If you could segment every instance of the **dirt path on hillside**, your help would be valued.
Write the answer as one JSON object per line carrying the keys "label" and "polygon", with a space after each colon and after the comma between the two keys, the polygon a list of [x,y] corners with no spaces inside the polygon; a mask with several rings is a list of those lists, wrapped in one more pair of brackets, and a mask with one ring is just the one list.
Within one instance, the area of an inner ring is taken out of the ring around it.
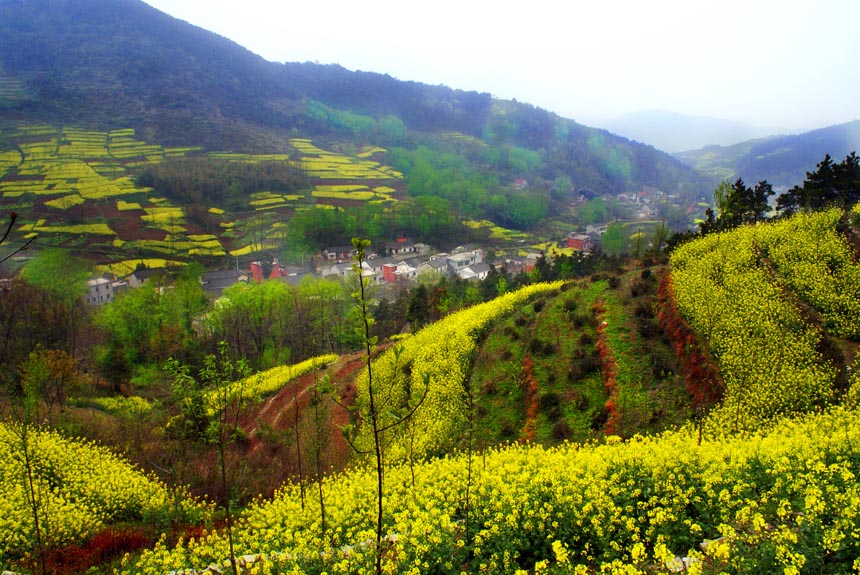
{"label": "dirt path on hillside", "polygon": [[[243,415],[240,426],[246,437],[245,451],[250,467],[262,470],[276,465],[284,468],[282,474],[286,477],[298,474],[298,454],[295,447],[295,430],[299,428],[301,441],[306,443],[311,423],[307,418],[307,412],[312,396],[312,387],[327,374],[336,390],[337,401],[329,402],[328,436],[322,459],[327,470],[337,471],[343,469],[351,457],[351,450],[340,429],[351,422],[349,408],[355,401],[355,380],[365,367],[365,360],[363,352],[341,357],[325,368],[302,375],[286,385],[275,394]],[[269,439],[271,432],[283,438],[280,447]],[[302,465],[305,474],[311,463],[304,461]]]}

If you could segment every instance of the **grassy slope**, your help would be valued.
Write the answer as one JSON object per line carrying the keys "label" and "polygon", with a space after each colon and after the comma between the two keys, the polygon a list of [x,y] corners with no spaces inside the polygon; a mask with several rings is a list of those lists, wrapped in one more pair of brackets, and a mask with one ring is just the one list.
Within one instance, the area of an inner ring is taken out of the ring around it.
{"label": "grassy slope", "polygon": [[[477,407],[477,435],[485,445],[518,440],[531,440],[552,445],[563,440],[581,441],[602,436],[611,417],[615,426],[612,432],[628,437],[640,432],[656,431],[682,422],[689,416],[683,383],[677,375],[669,344],[657,332],[654,316],[657,271],[636,269],[611,280],[584,280],[570,285],[556,297],[539,299],[519,309],[491,330],[475,357],[471,379]],[[605,376],[611,366],[616,375],[608,390]],[[598,325],[605,321],[608,326],[598,335]],[[614,400],[612,406],[606,406],[611,394]]]}

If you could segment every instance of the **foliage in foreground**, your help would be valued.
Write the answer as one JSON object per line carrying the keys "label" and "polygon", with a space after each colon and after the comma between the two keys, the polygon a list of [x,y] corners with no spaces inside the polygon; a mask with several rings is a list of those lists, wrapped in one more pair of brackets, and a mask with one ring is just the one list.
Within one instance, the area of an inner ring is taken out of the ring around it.
{"label": "foliage in foreground", "polygon": [[[860,425],[857,411],[840,407],[831,412],[778,423],[771,433],[727,436],[707,428],[705,440],[698,446],[696,430],[688,429],[653,437],[550,449],[524,445],[489,451],[473,463],[470,506],[465,507],[467,456],[443,458],[416,467],[414,485],[407,465],[387,469],[387,546],[382,550],[387,573],[513,573],[520,569],[541,572],[663,573],[675,569],[683,556],[695,573],[847,573],[860,567],[855,558],[860,555]],[[374,569],[373,526],[369,509],[373,501],[374,477],[370,470],[358,470],[326,479],[327,530],[322,533],[317,505],[309,501],[302,510],[297,486],[286,486],[274,500],[253,505],[235,527],[236,547],[256,573],[365,573]],[[202,568],[227,558],[225,537],[211,533],[171,550],[164,543],[124,566],[123,573],[161,574],[174,569]]]}
{"label": "foliage in foreground", "polygon": [[[188,498],[180,491],[174,491],[150,477],[107,449],[91,444],[64,438],[53,430],[26,434],[34,473],[36,505],[50,548],[81,542],[112,523],[141,521],[153,524],[165,524],[174,519],[185,521],[201,519],[209,509]],[[31,552],[34,547],[33,503],[26,487],[26,467],[22,457],[22,437],[14,424],[1,424],[0,429],[0,567]]]}

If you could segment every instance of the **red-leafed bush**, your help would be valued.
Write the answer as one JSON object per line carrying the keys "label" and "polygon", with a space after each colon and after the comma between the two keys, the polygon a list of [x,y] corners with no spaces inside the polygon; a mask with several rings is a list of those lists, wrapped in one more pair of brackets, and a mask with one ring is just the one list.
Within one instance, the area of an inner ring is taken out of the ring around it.
{"label": "red-leafed bush", "polygon": [[110,528],[99,533],[86,543],[79,545],[72,545],[52,551],[46,558],[46,572],[55,575],[63,575],[86,572],[90,567],[103,565],[124,555],[153,545],[154,541],[139,530]]}
{"label": "red-leafed bush", "polygon": [[603,380],[608,399],[605,404],[607,416],[604,431],[607,435],[615,434],[618,427],[619,415],[615,400],[618,394],[617,383],[616,379],[618,370],[617,363],[605,332],[606,323],[603,318],[606,312],[605,306],[601,300],[593,305],[593,313],[597,328],[597,342],[596,346],[598,350],[602,369]]}
{"label": "red-leafed bush", "polygon": [[538,386],[533,373],[533,362],[528,354],[523,361],[525,391],[526,419],[523,427],[521,431],[519,441],[525,443],[533,441],[535,438],[537,427],[537,421],[540,408],[540,403]]}
{"label": "red-leafed bush", "polygon": [[670,273],[666,271],[661,278],[657,293],[658,325],[669,340],[676,357],[680,372],[684,379],[687,390],[691,398],[692,407],[698,412],[709,408],[719,402],[724,392],[724,385],[717,366],[710,356],[706,346],[700,342],[693,330],[680,314],[674,299]]}

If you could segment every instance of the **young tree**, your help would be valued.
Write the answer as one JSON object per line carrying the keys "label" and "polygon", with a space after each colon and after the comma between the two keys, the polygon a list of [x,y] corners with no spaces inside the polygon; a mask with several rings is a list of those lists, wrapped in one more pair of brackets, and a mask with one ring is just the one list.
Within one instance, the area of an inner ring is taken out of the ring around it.
{"label": "young tree", "polygon": [[714,205],[716,209],[716,217],[719,218],[726,214],[728,214],[730,210],[729,203],[729,198],[732,192],[732,186],[728,180],[722,180],[713,193]]}
{"label": "young tree", "polygon": [[233,535],[232,497],[233,488],[230,449],[240,436],[239,418],[247,400],[245,388],[250,374],[250,369],[244,359],[234,361],[229,356],[227,344],[222,342],[217,356],[212,354],[206,356],[196,379],[190,373],[188,367],[174,360],[168,360],[167,369],[173,375],[175,388],[187,390],[193,395],[185,403],[193,410],[182,420],[188,424],[183,429],[192,437],[199,432],[198,438],[215,447],[218,457],[218,467],[221,484],[220,504],[224,510],[231,565],[234,575],[239,575],[234,546]]}
{"label": "young tree", "polygon": [[613,256],[618,256],[627,252],[629,243],[629,239],[624,230],[623,225],[617,222],[613,222],[607,226],[607,230],[602,237],[602,244],[604,252],[608,255]]}
{"label": "young tree", "polygon": [[334,390],[329,376],[327,375],[320,381],[314,382],[310,389],[310,424],[311,428],[310,441],[310,449],[314,467],[314,477],[317,489],[318,501],[320,511],[321,531],[321,536],[324,541],[327,529],[326,520],[326,511],[323,485],[324,471],[324,455],[330,441],[330,407],[331,395]]}
{"label": "young tree", "polygon": [[75,257],[66,250],[58,249],[48,249],[42,251],[22,269],[21,275],[28,284],[39,287],[45,294],[45,302],[59,326],[67,334],[62,345],[71,356],[75,358],[78,345],[78,340],[83,324],[84,317],[87,311],[83,299],[87,289],[87,279],[90,273],[88,264],[80,258]]}
{"label": "young tree", "polygon": [[27,360],[22,366],[22,371],[27,377],[26,383],[41,399],[49,415],[57,405],[62,411],[65,406],[65,401],[70,393],[76,393],[80,388],[83,379],[78,371],[78,362],[62,350],[47,350],[39,345],[29,355]]}
{"label": "young tree", "polygon": [[[405,405],[400,409],[390,403],[391,393],[383,393],[382,383],[374,379],[372,357],[379,339],[371,334],[374,319],[369,312],[368,278],[363,275],[363,266],[371,240],[353,238],[352,243],[356,252],[354,257],[353,270],[358,280],[358,288],[352,295],[361,324],[356,332],[362,343],[365,355],[365,367],[367,375],[367,404],[363,406],[359,405],[356,415],[361,424],[370,427],[373,454],[375,463],[376,483],[375,571],[377,575],[383,574],[384,504],[384,433],[401,425],[412,417],[425,398],[427,392],[426,377],[424,391],[416,401],[410,401],[412,393],[407,393]],[[350,437],[351,429],[346,428],[345,436],[354,450],[361,452]],[[396,381],[389,381],[388,386],[395,385]],[[399,357],[396,347],[394,356]]]}
{"label": "young tree", "polygon": [[46,560],[48,545],[48,538],[46,530],[47,518],[44,493],[36,476],[36,461],[38,457],[38,444],[37,437],[41,415],[40,406],[42,402],[41,391],[49,370],[45,359],[32,355],[20,368],[20,378],[21,392],[13,402],[9,428],[20,445],[23,462],[22,482],[29,512],[32,518],[35,556],[38,568],[37,572],[42,575],[46,574]]}

